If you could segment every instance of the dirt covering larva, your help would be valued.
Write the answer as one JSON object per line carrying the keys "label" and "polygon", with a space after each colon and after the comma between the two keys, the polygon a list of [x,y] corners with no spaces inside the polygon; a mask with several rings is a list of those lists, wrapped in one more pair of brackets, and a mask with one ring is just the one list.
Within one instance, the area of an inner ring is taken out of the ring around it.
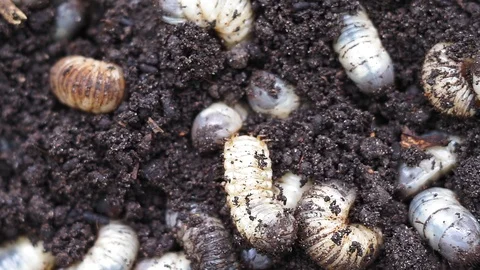
{"label": "dirt covering larva", "polygon": [[299,237],[300,243],[312,260],[325,269],[363,269],[373,262],[376,257],[383,242],[383,237],[381,231],[376,228],[372,230],[360,224],[348,224],[348,214],[355,200],[356,194],[354,189],[348,190],[335,181],[320,185],[314,185],[310,190],[305,193],[300,202],[296,212],[296,217],[299,223]]}
{"label": "dirt covering larva", "polygon": [[235,136],[226,142],[224,149],[225,189],[227,196],[227,201],[232,219],[239,233],[255,248],[270,253],[280,253],[288,250],[295,240],[297,227],[294,217],[284,209],[282,202],[276,199],[272,186],[272,175],[271,162],[267,145],[260,139],[250,136]]}
{"label": "dirt covering larva", "polygon": [[476,218],[464,207],[459,202],[455,193],[448,189],[435,187],[425,190],[414,197],[410,204],[409,211],[409,220],[412,225],[429,244],[433,249],[437,251],[450,262],[457,263],[464,265],[480,264],[480,225]]}
{"label": "dirt covering larva", "polygon": [[176,24],[183,23],[190,20],[200,27],[213,27],[220,37],[224,40],[226,45],[230,48],[248,39],[249,35],[253,28],[253,11],[249,0],[160,0],[159,1],[163,14],[163,21],[170,24]]}
{"label": "dirt covering larva", "polygon": [[68,270],[102,270],[117,269],[126,270],[132,268],[139,249],[139,243],[136,232],[132,228],[117,221],[113,221],[109,224],[104,226],[99,230],[97,239],[92,248],[87,253],[83,260],[79,263],[68,268]]}
{"label": "dirt covering larva", "polygon": [[393,84],[394,80],[394,70],[392,61],[388,53],[382,45],[378,32],[369,18],[365,10],[362,8],[353,15],[347,14],[343,15],[343,20],[344,26],[341,31],[340,35],[334,43],[334,51],[338,54],[340,62],[347,73],[348,77],[359,87],[362,92],[370,93],[376,90]]}
{"label": "dirt covering larva", "polygon": [[169,252],[160,257],[154,258],[144,259],[137,263],[135,270],[191,270],[190,261],[186,257],[184,252]]}
{"label": "dirt covering larva", "polygon": [[35,245],[32,244],[30,240],[24,237],[20,237],[19,239],[0,248],[0,270],[52,270],[55,263],[55,257],[50,253],[44,251],[43,243],[39,242]]}

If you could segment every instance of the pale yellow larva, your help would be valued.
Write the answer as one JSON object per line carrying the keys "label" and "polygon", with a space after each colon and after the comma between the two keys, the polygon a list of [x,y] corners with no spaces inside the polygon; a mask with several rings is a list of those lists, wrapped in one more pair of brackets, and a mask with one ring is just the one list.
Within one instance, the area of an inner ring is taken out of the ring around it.
{"label": "pale yellow larva", "polygon": [[285,211],[281,201],[277,200],[272,187],[272,175],[271,162],[267,145],[260,139],[250,136],[235,136],[226,142],[224,148],[225,188],[227,195],[227,203],[230,208],[231,216],[240,234],[255,248],[271,253],[279,253],[288,250],[295,240],[297,227],[293,215]]}
{"label": "pale yellow larva", "polygon": [[127,270],[132,268],[139,248],[139,244],[137,236],[135,232],[132,228],[117,221],[113,221],[106,225],[99,230],[97,239],[93,247],[87,253],[82,262],[67,269],[70,270],[107,270],[112,269]]}
{"label": "pale yellow larva", "polygon": [[166,253],[162,256],[157,258],[152,258],[144,259],[138,262],[137,267],[136,265],[135,270],[191,270],[190,261],[186,257],[184,251],[180,252],[170,252]]}
{"label": "pale yellow larva", "polygon": [[20,237],[19,239],[0,248],[0,270],[46,270],[53,269],[55,258],[51,253],[44,251],[43,243],[39,242],[34,246],[31,241],[25,237]]}
{"label": "pale yellow larva", "polygon": [[362,269],[371,264],[378,254],[380,246],[383,242],[382,234],[379,229],[375,228],[372,230],[360,224],[348,224],[348,213],[355,199],[356,193],[354,189],[348,190],[336,182],[330,182],[322,185],[315,185],[308,191],[304,195],[301,200],[297,209],[296,216],[299,226],[299,238],[301,246],[305,249],[307,253],[317,264],[326,269],[348,270],[353,269]]}

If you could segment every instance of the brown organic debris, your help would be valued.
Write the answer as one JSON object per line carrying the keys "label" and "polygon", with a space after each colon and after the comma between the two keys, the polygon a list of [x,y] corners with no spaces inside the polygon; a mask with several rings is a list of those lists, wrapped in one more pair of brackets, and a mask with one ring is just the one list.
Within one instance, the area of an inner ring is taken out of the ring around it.
{"label": "brown organic debris", "polygon": [[25,20],[27,19],[26,15],[9,0],[0,0],[0,13],[4,18],[7,21],[11,24],[17,25],[21,23]]}

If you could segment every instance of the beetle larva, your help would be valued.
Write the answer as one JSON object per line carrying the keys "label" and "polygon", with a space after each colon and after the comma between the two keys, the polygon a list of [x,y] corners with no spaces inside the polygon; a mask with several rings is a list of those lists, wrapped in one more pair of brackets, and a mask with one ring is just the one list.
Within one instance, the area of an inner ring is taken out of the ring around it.
{"label": "beetle larva", "polygon": [[186,258],[184,252],[169,252],[158,258],[144,259],[137,264],[135,270],[189,270],[191,269],[190,265],[190,261]]}
{"label": "beetle larva", "polygon": [[35,245],[32,244],[30,240],[24,237],[21,237],[14,242],[0,248],[0,270],[46,270],[53,269],[55,262],[54,256],[48,252],[44,252],[43,243],[39,242]]}
{"label": "beetle larva", "polygon": [[[477,96],[480,91],[480,85],[476,83],[470,85],[464,73],[469,70],[467,69],[468,61],[457,61],[449,57],[447,54],[448,49],[452,43],[438,43],[432,47],[426,55],[422,69],[422,77],[421,81],[424,89],[425,95],[433,106],[439,111],[446,114],[463,117],[467,117],[475,115],[477,107],[478,100]],[[472,82],[477,82],[475,75]]]}
{"label": "beetle larva", "polygon": [[273,74],[263,71],[255,71],[252,75],[250,82],[250,85],[247,91],[247,97],[250,105],[253,110],[259,113],[264,113],[279,118],[284,119],[288,117],[291,112],[298,108],[299,104],[300,104],[299,97],[295,94],[293,86],[288,84]]}
{"label": "beetle larva", "polygon": [[121,68],[117,65],[81,56],[68,56],[59,60],[50,70],[50,85],[53,92],[62,103],[74,108],[93,113],[107,113],[113,111],[119,106],[123,99],[125,92],[125,85],[124,76]]}
{"label": "beetle larva", "polygon": [[267,256],[258,252],[255,248],[250,248],[250,249],[242,251],[242,259],[244,263],[250,269],[258,270],[267,269],[271,267],[273,263],[271,259]]}
{"label": "beetle larva", "polygon": [[4,18],[5,20],[11,24],[19,25],[21,22],[27,19],[26,15],[19,9],[16,6],[11,0],[0,0],[0,13]]}
{"label": "beetle larva", "polygon": [[56,28],[54,36],[56,40],[62,40],[69,39],[83,26],[84,22],[86,9],[85,5],[86,4],[79,0],[68,0],[57,7],[56,12]]}
{"label": "beetle larva", "polygon": [[211,105],[199,113],[194,120],[192,128],[192,142],[196,148],[212,150],[218,146],[223,144],[225,139],[230,137],[239,131],[243,123],[242,117],[235,109],[230,107],[223,103],[219,102]]}
{"label": "beetle larva", "polygon": [[170,24],[178,24],[190,21],[201,27],[213,27],[220,37],[224,40],[226,45],[230,48],[239,43],[247,39],[253,27],[253,13],[250,0],[159,0],[160,6],[163,12],[163,21]]}
{"label": "beetle larva", "polygon": [[425,152],[433,157],[421,161],[416,167],[410,167],[405,164],[400,165],[397,190],[403,198],[407,198],[416,194],[421,190],[426,187],[439,178],[453,169],[457,163],[457,156],[454,151],[460,142],[459,138],[452,136],[451,135],[449,144],[446,146],[434,146],[426,148]]}
{"label": "beetle larva", "polygon": [[177,229],[176,237],[183,247],[188,259],[191,260],[193,269],[211,270],[220,269],[230,270],[239,269],[239,267],[230,235],[219,219],[200,212],[195,206],[189,214],[185,220],[180,220],[178,212],[171,211],[167,211],[166,216],[166,222],[169,227]]}
{"label": "beetle larva", "polygon": [[139,248],[139,242],[136,233],[132,228],[117,221],[113,221],[109,224],[104,226],[99,230],[97,239],[93,246],[88,252],[82,262],[69,268],[69,270],[103,270],[116,269],[127,270],[132,268]]}
{"label": "beetle larva", "polygon": [[378,255],[380,246],[383,242],[383,236],[379,229],[375,228],[372,230],[360,224],[348,224],[348,213],[355,200],[356,194],[355,189],[347,190],[336,182],[330,182],[322,185],[314,185],[310,190],[305,193],[300,202],[296,212],[296,217],[299,224],[299,239],[301,244],[308,254],[317,264],[326,269],[362,269],[369,265],[375,258]]}
{"label": "beetle larva", "polygon": [[394,83],[394,72],[392,60],[382,44],[377,31],[363,8],[354,15],[344,14],[343,19],[344,26],[341,31],[340,35],[334,43],[334,50],[339,56],[339,60],[343,67],[346,71],[348,76],[360,89],[363,93],[369,93]]}
{"label": "beetle larva", "polygon": [[427,240],[432,248],[437,251],[444,257],[451,262],[467,265],[480,263],[480,225],[474,216],[465,208],[460,203],[457,199],[455,193],[450,190],[443,188],[431,188],[422,192],[415,196],[410,204],[409,211],[409,219],[411,224],[420,234],[423,238]]}
{"label": "beetle larva", "polygon": [[309,180],[302,185],[301,176],[288,172],[275,182],[275,188],[276,186],[275,192],[277,196],[282,196],[284,199],[284,207],[288,209],[292,209],[294,210],[297,206],[302,196],[307,190],[311,188],[312,184]]}
{"label": "beetle larva", "polygon": [[297,227],[294,217],[284,209],[281,201],[277,200],[272,187],[272,177],[271,162],[267,145],[260,139],[250,136],[237,136],[227,141],[224,148],[225,188],[227,195],[227,203],[230,208],[230,213],[236,227],[242,236],[255,248],[270,253],[279,253],[288,250],[295,240]]}

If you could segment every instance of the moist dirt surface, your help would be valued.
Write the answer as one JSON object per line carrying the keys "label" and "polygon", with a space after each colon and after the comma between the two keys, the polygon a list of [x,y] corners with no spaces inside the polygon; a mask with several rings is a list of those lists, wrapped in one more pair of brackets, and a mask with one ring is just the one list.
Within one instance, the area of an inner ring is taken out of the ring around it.
{"label": "moist dirt surface", "polygon": [[[190,23],[174,26],[163,23],[157,1],[142,0],[90,1],[85,26],[70,41],[54,42],[56,1],[20,1],[19,7],[29,18],[21,26],[12,26],[0,17],[0,241],[8,241],[22,234],[41,241],[55,254],[58,266],[63,267],[80,260],[93,243],[99,226],[111,219],[122,219],[137,231],[141,246],[138,258],[156,256],[181,248],[165,224],[166,207],[177,209],[197,203],[220,218],[231,234],[238,257],[247,246],[233,226],[225,200],[222,150],[200,151],[193,146],[190,136],[193,119],[204,108],[217,100],[230,104],[246,100],[245,94],[252,72],[262,69],[274,73],[295,86],[303,104],[284,121],[251,112],[240,133],[264,136],[269,146],[275,179],[289,170],[319,183],[337,179],[359,190],[349,221],[382,228],[385,244],[370,269],[449,269],[453,267],[423,241],[407,220],[408,204],[394,195],[399,163],[415,164],[423,157],[421,151],[400,147],[400,136],[405,126],[417,134],[438,130],[462,136],[464,142],[458,151],[459,167],[434,185],[452,188],[460,197],[463,205],[480,219],[480,119],[461,119],[441,115],[433,109],[424,96],[420,81],[421,66],[427,51],[438,42],[454,42],[459,59],[477,51],[480,38],[480,4],[469,0],[362,1],[395,65],[395,85],[374,96],[363,95],[346,75],[331,47],[341,28],[340,14],[357,9],[359,2],[344,0],[307,1],[289,0],[252,0],[256,20],[247,55],[233,55],[227,51],[212,29],[202,29]],[[104,115],[93,115],[69,108],[59,102],[50,91],[48,78],[50,67],[63,56],[76,54],[116,63],[124,69],[128,92],[126,99],[115,112]],[[273,258],[273,269],[319,269],[297,244],[290,253]]]}

